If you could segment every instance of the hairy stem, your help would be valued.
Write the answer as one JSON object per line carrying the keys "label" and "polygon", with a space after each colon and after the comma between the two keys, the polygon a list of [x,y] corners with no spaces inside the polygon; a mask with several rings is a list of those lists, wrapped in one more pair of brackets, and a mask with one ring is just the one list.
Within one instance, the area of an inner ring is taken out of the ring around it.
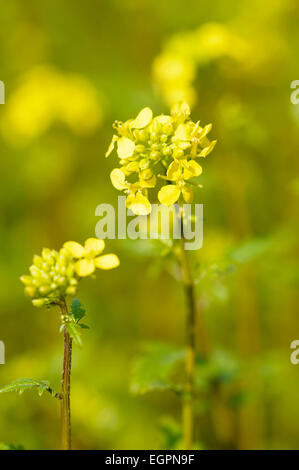
{"label": "hairy stem", "polygon": [[183,234],[183,211],[181,211],[181,232],[180,249],[182,270],[187,312],[186,317],[186,361],[185,365],[186,371],[185,393],[183,401],[183,428],[184,446],[185,450],[192,450],[194,442],[194,386],[195,364],[195,336],[196,314],[194,287],[188,256],[184,247],[185,241]]}
{"label": "hairy stem", "polygon": [[[64,355],[63,368],[62,379],[61,402],[61,428],[62,450],[71,450],[71,424],[70,401],[70,392],[71,372],[72,350],[72,339],[67,331],[66,325],[64,328]],[[67,307],[65,302],[62,303],[61,309],[64,318],[67,314]]]}

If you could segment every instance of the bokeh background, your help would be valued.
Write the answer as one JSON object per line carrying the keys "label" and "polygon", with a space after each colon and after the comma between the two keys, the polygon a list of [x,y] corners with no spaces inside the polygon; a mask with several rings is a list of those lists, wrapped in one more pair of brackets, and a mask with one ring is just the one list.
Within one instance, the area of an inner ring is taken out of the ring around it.
{"label": "bokeh background", "polygon": [[[299,367],[290,363],[290,342],[299,338],[298,289],[299,106],[290,104],[290,82],[298,78],[299,9],[296,0],[159,1],[143,0],[59,1],[58,0],[1,2],[0,77],[6,84],[6,104],[0,106],[0,150],[1,154],[0,219],[1,250],[0,261],[0,338],[6,344],[6,364],[0,367],[0,386],[23,376],[49,380],[59,388],[62,357],[62,339],[58,312],[35,309],[25,297],[18,277],[26,272],[34,254],[44,247],[59,248],[65,240],[81,241],[95,234],[95,207],[102,202],[116,203],[118,194],[108,179],[117,157],[103,158],[112,134],[111,122],[136,116],[140,109],[148,105],[157,113],[166,112],[173,101],[184,98],[191,104],[193,119],[214,125],[212,136],[219,140],[214,151],[204,163],[203,187],[196,200],[204,204],[204,247],[191,255],[199,266],[197,280],[198,296],[216,378],[212,387],[203,382],[203,396],[198,405],[198,444],[199,448],[272,449],[299,448]],[[158,242],[108,241],[109,250],[118,254],[122,263],[118,270],[98,273],[95,281],[82,282],[79,299],[87,310],[90,331],[85,332],[83,350],[74,349],[72,396],[73,441],[76,449],[155,449],[178,447],[180,428],[180,404],[173,392],[131,393],[144,388],[132,371],[137,358],[145,348],[183,347],[184,341],[184,301],[173,260],[161,256]],[[0,441],[32,449],[59,448],[59,405],[49,396],[29,392],[22,395],[0,395]]]}

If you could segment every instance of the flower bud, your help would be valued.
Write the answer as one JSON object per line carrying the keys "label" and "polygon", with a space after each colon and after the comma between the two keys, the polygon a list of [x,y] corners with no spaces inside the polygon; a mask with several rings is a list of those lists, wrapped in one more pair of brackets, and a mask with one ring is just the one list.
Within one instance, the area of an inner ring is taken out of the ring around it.
{"label": "flower bud", "polygon": [[169,156],[171,154],[171,150],[169,146],[168,146],[164,148],[163,148],[162,152],[163,156]]}
{"label": "flower bud", "polygon": [[155,161],[160,160],[158,159],[162,156],[161,155],[160,153],[156,151],[152,151],[150,154],[150,159]]}
{"label": "flower bud", "polygon": [[38,298],[40,299],[36,299],[32,300],[32,304],[36,307],[41,307],[45,305],[46,304],[46,300],[42,298]]}
{"label": "flower bud", "polygon": [[75,295],[77,291],[77,288],[74,286],[69,286],[68,288],[67,286],[66,293],[68,295]]}
{"label": "flower bud", "polygon": [[146,149],[144,145],[139,144],[135,146],[135,150],[137,153],[141,153],[145,152]]}
{"label": "flower bud", "polygon": [[29,286],[32,285],[32,277],[28,275],[22,275],[20,278],[21,282],[24,284]]}
{"label": "flower bud", "polygon": [[157,132],[152,132],[150,135],[151,140],[152,142],[156,142],[159,138],[159,136]]}
{"label": "flower bud", "polygon": [[49,294],[51,290],[51,287],[50,286],[46,286],[44,285],[40,287],[39,290],[40,294],[44,296]]}
{"label": "flower bud", "polygon": [[173,127],[173,125],[169,122],[170,123],[166,123],[162,126],[163,132],[163,134],[166,134],[167,136],[172,134],[174,130]]}
{"label": "flower bud", "polygon": [[159,151],[160,149],[160,145],[156,143],[153,143],[151,147],[153,151]]}
{"label": "flower bud", "polygon": [[130,172],[134,172],[138,171],[139,167],[139,163],[136,161],[132,162],[130,162],[126,167],[126,169]]}
{"label": "flower bud", "polygon": [[41,274],[41,272],[36,266],[32,265],[31,265],[29,269],[30,272],[33,277],[39,278]]}
{"label": "flower bud", "polygon": [[151,178],[152,178],[153,174],[151,170],[149,169],[147,169],[141,172],[141,178],[145,180],[147,180]]}
{"label": "flower bud", "polygon": [[138,140],[138,141],[142,142],[146,142],[148,139],[148,133],[143,129],[144,130],[135,131],[136,137]]}
{"label": "flower bud", "polygon": [[62,276],[60,277],[59,277],[58,281],[58,285],[61,286],[63,286],[66,282],[66,278]]}
{"label": "flower bud", "polygon": [[139,168],[142,170],[144,170],[148,168],[149,166],[149,162],[148,160],[144,158],[145,159],[142,159],[139,163]]}
{"label": "flower bud", "polygon": [[25,294],[29,297],[31,297],[31,298],[35,296],[36,292],[36,288],[32,286],[26,286],[24,290]]}
{"label": "flower bud", "polygon": [[33,259],[33,263],[37,268],[42,269],[43,265],[43,260],[40,256],[36,255],[34,255]]}
{"label": "flower bud", "polygon": [[184,156],[184,151],[182,149],[178,148],[177,148],[173,150],[173,157],[177,159],[183,158]]}

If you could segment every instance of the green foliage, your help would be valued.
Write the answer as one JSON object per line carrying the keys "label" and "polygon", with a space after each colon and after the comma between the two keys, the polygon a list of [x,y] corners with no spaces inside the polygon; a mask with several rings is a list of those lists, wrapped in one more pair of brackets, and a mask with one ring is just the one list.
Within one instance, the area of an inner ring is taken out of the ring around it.
{"label": "green foliage", "polygon": [[160,429],[162,436],[163,444],[163,448],[168,449],[174,449],[178,448],[178,446],[182,439],[182,432],[181,425],[171,417],[166,417],[161,420],[160,425]]}
{"label": "green foliage", "polygon": [[86,316],[86,310],[82,306],[78,299],[74,299],[71,305],[70,312],[67,318],[65,318],[61,326],[60,332],[61,330],[62,332],[65,326],[67,331],[73,340],[75,344],[81,348],[83,343],[81,336],[80,329],[89,329],[89,326],[79,322]]}
{"label": "green foliage", "polygon": [[83,343],[82,340],[79,330],[79,325],[73,322],[68,322],[67,324],[66,322],[66,327],[67,331],[75,343],[75,344],[81,348]]}
{"label": "green foliage", "polygon": [[262,238],[255,238],[248,240],[240,245],[235,247],[229,254],[228,259],[235,263],[240,264],[246,263],[254,260],[254,259],[264,255],[268,252],[274,244],[273,237],[266,237]]}
{"label": "green foliage", "polygon": [[86,311],[82,306],[79,300],[78,299],[74,299],[71,305],[71,314],[74,318],[76,322],[78,322],[83,318],[85,317],[86,313]]}
{"label": "green foliage", "polygon": [[33,389],[37,389],[39,396],[42,396],[45,391],[50,392],[52,396],[56,396],[56,390],[51,389],[49,381],[39,381],[29,378],[25,378],[23,379],[19,379],[4,387],[0,389],[0,393],[15,392],[19,393],[21,395],[24,391]]}
{"label": "green foliage", "polygon": [[185,351],[165,344],[152,343],[147,345],[146,345],[144,353],[136,360],[133,369],[131,384],[131,392],[138,394],[142,394],[157,390],[171,390],[180,393],[183,389],[176,379],[176,373],[180,365],[182,365],[185,355]]}
{"label": "green foliage", "polygon": [[[143,394],[154,391],[160,391],[169,390],[180,394],[183,393],[184,375],[184,365],[185,353],[184,349],[160,343],[150,343],[145,346],[144,351],[135,361],[133,368],[130,388],[133,393],[138,394]],[[240,362],[230,354],[224,351],[218,350],[213,353],[211,357],[207,360],[197,355],[196,362],[195,387],[199,398],[201,393],[209,390],[213,387],[232,382],[238,378],[240,373]]]}
{"label": "green foliage", "polygon": [[0,443],[0,450],[25,450],[25,448],[21,445],[20,444],[18,445],[10,444]]}
{"label": "green foliage", "polygon": [[199,357],[197,357],[196,364],[196,387],[199,392],[221,384],[228,383],[233,381],[238,378],[240,371],[240,366],[239,361],[230,354],[224,351],[216,350],[208,360],[203,360]]}

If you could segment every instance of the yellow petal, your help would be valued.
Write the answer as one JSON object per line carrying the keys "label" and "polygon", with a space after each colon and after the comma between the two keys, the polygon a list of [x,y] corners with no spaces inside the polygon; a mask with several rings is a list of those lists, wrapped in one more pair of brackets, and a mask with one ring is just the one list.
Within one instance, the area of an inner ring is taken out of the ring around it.
{"label": "yellow petal", "polygon": [[134,152],[135,144],[132,140],[126,137],[120,137],[122,138],[118,139],[117,144],[118,145],[117,150],[118,154],[121,159],[124,159],[132,156]]}
{"label": "yellow petal", "polygon": [[192,188],[188,186],[184,186],[182,189],[182,192],[184,200],[187,203],[191,203],[193,200],[193,190]]}
{"label": "yellow petal", "polygon": [[215,141],[212,141],[208,147],[206,147],[200,152],[199,156],[201,157],[205,157],[211,153],[215,146],[217,142],[217,140],[213,140]]}
{"label": "yellow petal", "polygon": [[199,176],[202,172],[202,167],[194,160],[190,160],[192,161],[187,162],[188,164],[187,168],[184,169],[184,179],[188,179],[192,177]]}
{"label": "yellow petal", "polygon": [[95,264],[93,259],[89,260],[87,259],[81,259],[75,263],[75,270],[79,277],[85,277],[91,275],[95,270]]}
{"label": "yellow petal", "polygon": [[207,136],[207,134],[211,131],[212,127],[212,126],[211,122],[210,124],[206,125],[202,130],[199,137],[202,139],[203,137]]}
{"label": "yellow petal", "polygon": [[167,171],[167,179],[168,179],[172,181],[176,181],[180,175],[180,170],[179,172],[180,166],[179,162],[173,161],[170,165]]}
{"label": "yellow petal", "polygon": [[85,250],[82,245],[76,242],[72,241],[67,241],[69,242],[64,243],[63,247],[69,251],[74,258],[80,258],[84,256],[85,252]]}
{"label": "yellow petal", "polygon": [[188,140],[188,135],[186,127],[184,124],[179,124],[175,132],[175,137],[176,137],[181,140]]}
{"label": "yellow petal", "polygon": [[193,128],[192,132],[191,133],[191,137],[196,137],[199,131],[202,130],[202,129],[199,124],[200,124],[200,121],[197,121]]}
{"label": "yellow petal", "polygon": [[104,249],[105,248],[105,244],[104,240],[95,238],[90,238],[86,240],[84,246],[87,253],[91,253],[95,256],[99,255]]}
{"label": "yellow petal", "polygon": [[180,189],[175,185],[167,185],[162,187],[158,194],[158,198],[161,203],[170,206],[174,204],[179,199],[180,193]]}
{"label": "yellow petal", "polygon": [[118,139],[119,138],[115,135],[113,135],[111,142],[107,151],[105,155],[106,158],[111,154],[114,149],[115,143]]}
{"label": "yellow petal", "polygon": [[127,187],[127,185],[125,181],[125,176],[123,172],[119,169],[115,169],[110,173],[110,177],[112,184],[116,189],[121,190],[126,189]]}
{"label": "yellow petal", "polygon": [[101,256],[94,259],[94,263],[96,267],[100,269],[107,270],[115,268],[119,266],[120,262],[118,257],[114,254],[108,254]]}
{"label": "yellow petal", "polygon": [[134,214],[139,215],[148,215],[151,211],[151,205],[148,199],[143,195],[141,193],[137,193],[135,196],[131,195],[131,196],[127,198],[127,206]]}
{"label": "yellow petal", "polygon": [[153,115],[152,110],[148,107],[146,107],[141,110],[136,118],[132,123],[131,121],[130,127],[133,128],[137,129],[141,129],[145,127],[151,122]]}

